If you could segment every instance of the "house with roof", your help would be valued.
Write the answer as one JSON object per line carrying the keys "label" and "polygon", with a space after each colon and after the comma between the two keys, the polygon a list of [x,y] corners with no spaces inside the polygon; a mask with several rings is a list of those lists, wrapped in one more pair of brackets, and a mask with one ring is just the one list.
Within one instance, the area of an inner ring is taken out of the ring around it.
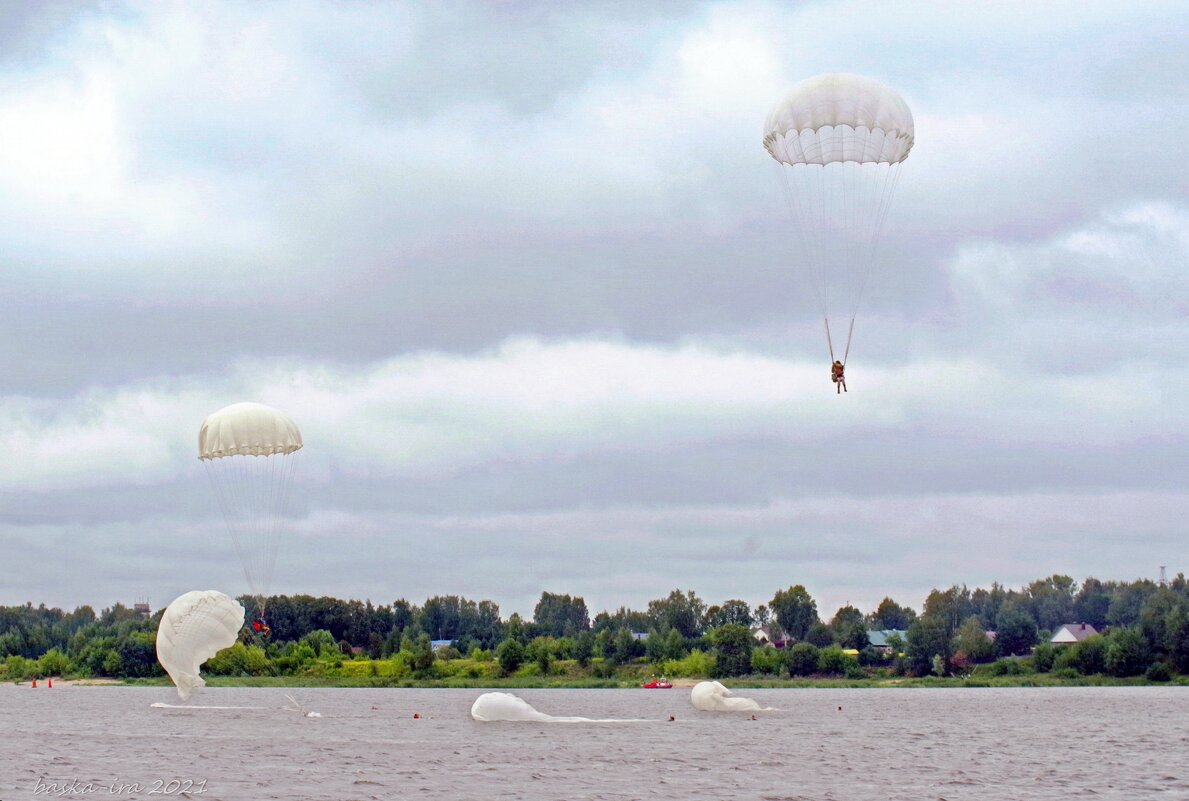
{"label": "house with roof", "polygon": [[1058,628],[1051,638],[1050,643],[1054,645],[1064,645],[1075,644],[1099,633],[1092,625],[1083,622],[1064,624]]}
{"label": "house with roof", "polygon": [[895,648],[888,642],[891,637],[895,636],[899,637],[901,649],[907,642],[907,634],[906,630],[867,630],[867,634],[869,646],[885,655],[893,655]]}
{"label": "house with roof", "polygon": [[759,627],[752,630],[752,635],[755,640],[757,645],[762,647],[783,648],[792,644],[793,640],[789,638],[778,636],[775,631],[769,627]]}

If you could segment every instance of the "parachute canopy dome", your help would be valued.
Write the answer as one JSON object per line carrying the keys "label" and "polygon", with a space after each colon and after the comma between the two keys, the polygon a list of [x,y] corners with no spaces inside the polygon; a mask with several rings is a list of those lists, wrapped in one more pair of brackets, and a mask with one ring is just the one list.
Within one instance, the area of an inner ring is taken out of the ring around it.
{"label": "parachute canopy dome", "polygon": [[203,687],[205,683],[199,674],[200,666],[220,651],[234,644],[244,623],[244,609],[238,602],[217,590],[190,591],[174,600],[166,609],[160,621],[156,642],[158,660],[174,682],[180,698],[186,701],[195,689]]}
{"label": "parachute canopy dome", "polygon": [[774,159],[786,165],[807,164],[824,165],[839,162],[896,164],[906,159],[914,143],[914,124],[910,108],[898,93],[874,79],[846,73],[834,73],[809,78],[795,85],[786,96],[770,113],[765,126],[764,147]]}
{"label": "parachute canopy dome", "polygon": [[238,455],[257,456],[284,455],[292,453],[302,448],[302,438],[297,426],[288,416],[277,410],[259,403],[245,402],[230,405],[211,414],[204,420],[199,433],[199,459],[208,460]]}
{"label": "parachute canopy dome", "polygon": [[717,681],[701,681],[691,691],[691,703],[697,710],[712,712],[730,712],[765,711],[756,701],[748,698],[733,696],[732,691]]}

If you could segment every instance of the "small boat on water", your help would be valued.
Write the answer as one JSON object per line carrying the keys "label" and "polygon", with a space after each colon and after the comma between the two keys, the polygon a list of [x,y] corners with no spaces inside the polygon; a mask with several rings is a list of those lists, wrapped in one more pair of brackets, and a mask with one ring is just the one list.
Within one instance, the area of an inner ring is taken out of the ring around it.
{"label": "small boat on water", "polygon": [[663,676],[659,678],[652,676],[648,682],[642,684],[642,688],[647,689],[671,689],[674,685]]}

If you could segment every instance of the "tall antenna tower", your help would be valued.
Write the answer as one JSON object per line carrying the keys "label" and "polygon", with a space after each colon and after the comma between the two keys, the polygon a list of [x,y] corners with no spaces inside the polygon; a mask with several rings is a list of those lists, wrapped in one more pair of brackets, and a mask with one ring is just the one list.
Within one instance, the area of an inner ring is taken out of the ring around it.
{"label": "tall antenna tower", "polygon": [[1160,572],[1159,581],[1158,583],[1161,588],[1167,587],[1166,566],[1160,565]]}

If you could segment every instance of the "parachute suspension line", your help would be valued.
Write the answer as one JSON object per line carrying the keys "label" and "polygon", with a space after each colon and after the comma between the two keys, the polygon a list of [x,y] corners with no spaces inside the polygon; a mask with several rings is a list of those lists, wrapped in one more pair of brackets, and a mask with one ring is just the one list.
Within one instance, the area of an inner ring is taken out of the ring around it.
{"label": "parachute suspension line", "polygon": [[[235,536],[236,517],[234,513],[235,499],[231,492],[224,490],[223,483],[217,479],[213,464],[214,460],[202,459],[209,480],[219,502],[219,506],[224,518],[226,528],[230,534],[234,550],[243,570],[246,583],[251,588],[253,582],[246,555],[239,537]],[[235,482],[226,482],[230,485]]]}
{"label": "parachute suspension line", "polygon": [[900,164],[878,165],[884,171],[882,183],[876,179],[872,181],[871,203],[873,212],[867,216],[870,221],[869,229],[865,237],[864,258],[867,265],[863,278],[855,295],[851,311],[852,319],[857,313],[871,277],[878,268],[876,253],[897,188],[900,174]]}
{"label": "parachute suspension line", "polygon": [[250,594],[258,606],[260,615],[264,614],[286,521],[283,514],[291,493],[296,467],[292,454],[275,454],[267,456],[235,455],[220,459],[222,464],[215,466],[212,460],[203,460],[213,489],[218,500],[235,552],[241,563]]}
{"label": "parachute suspension line", "polygon": [[270,461],[276,462],[273,466],[276,477],[270,476],[268,484],[271,495],[268,508],[270,512],[267,521],[270,525],[266,554],[268,559],[265,575],[265,587],[271,588],[281,542],[287,523],[284,512],[290,508],[288,504],[292,489],[297,463],[291,452],[268,457]]}
{"label": "parachute suspension line", "polygon": [[810,285],[818,311],[824,316],[827,312],[826,299],[824,293],[824,277],[820,268],[820,261],[815,254],[818,243],[811,226],[812,218],[805,202],[807,177],[805,173],[808,165],[790,166],[775,162],[779,183],[787,210],[793,223],[792,228],[798,241],[797,253],[810,262],[810,267],[813,274]]}
{"label": "parachute suspension line", "polygon": [[844,354],[842,361],[842,365],[845,367],[849,353],[850,346],[852,341],[855,319],[853,314],[850,321]]}
{"label": "parachute suspension line", "polygon": [[[831,363],[835,361],[831,335],[830,332],[828,318],[823,318],[829,351]],[[848,341],[848,348],[849,346],[849,339]]]}

